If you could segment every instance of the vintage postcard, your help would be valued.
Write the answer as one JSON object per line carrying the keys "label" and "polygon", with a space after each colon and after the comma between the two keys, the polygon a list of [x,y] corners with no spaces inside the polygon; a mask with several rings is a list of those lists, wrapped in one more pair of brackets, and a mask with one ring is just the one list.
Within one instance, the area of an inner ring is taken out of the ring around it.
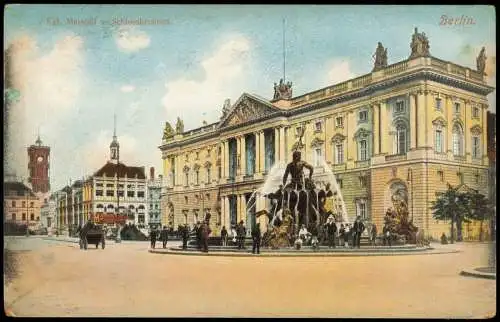
{"label": "vintage postcard", "polygon": [[286,5],[109,5],[11,4],[4,6],[4,314],[19,317],[173,317],[484,318],[496,316],[496,16],[494,6]]}

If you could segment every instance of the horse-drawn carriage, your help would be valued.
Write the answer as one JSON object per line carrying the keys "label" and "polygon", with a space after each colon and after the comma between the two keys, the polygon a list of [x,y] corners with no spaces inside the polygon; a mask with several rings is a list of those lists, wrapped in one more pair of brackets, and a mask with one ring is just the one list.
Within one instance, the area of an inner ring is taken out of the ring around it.
{"label": "horse-drawn carriage", "polygon": [[80,233],[80,239],[79,243],[80,245],[80,249],[87,249],[89,244],[95,244],[96,248],[98,248],[100,243],[103,250],[105,247],[105,232],[102,225],[94,224],[90,224],[82,229]]}

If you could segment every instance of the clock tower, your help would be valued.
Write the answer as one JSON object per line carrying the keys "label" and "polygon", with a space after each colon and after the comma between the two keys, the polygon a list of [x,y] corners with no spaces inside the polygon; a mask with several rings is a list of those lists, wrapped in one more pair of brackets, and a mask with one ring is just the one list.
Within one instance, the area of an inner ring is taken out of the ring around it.
{"label": "clock tower", "polygon": [[31,145],[28,149],[28,154],[29,160],[28,165],[29,179],[28,179],[31,184],[33,192],[36,193],[45,193],[49,192],[50,188],[49,172],[50,152],[50,147],[42,145],[42,142],[39,135],[34,145]]}

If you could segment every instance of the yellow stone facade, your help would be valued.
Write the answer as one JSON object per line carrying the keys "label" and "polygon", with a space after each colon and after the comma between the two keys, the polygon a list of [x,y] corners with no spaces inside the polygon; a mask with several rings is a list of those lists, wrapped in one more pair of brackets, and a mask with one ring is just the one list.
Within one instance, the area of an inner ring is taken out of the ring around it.
{"label": "yellow stone facade", "polygon": [[[488,103],[486,97],[492,90],[477,71],[429,56],[406,60],[351,80],[296,97],[271,101],[245,93],[224,113],[219,122],[192,130],[184,131],[163,139],[161,146],[164,178],[168,179],[164,197],[163,222],[169,222],[174,226],[203,219],[206,212],[211,213],[211,225],[215,236],[224,225],[228,230],[231,223],[230,208],[235,207],[238,222],[244,219],[249,229],[252,224],[247,218],[246,204],[248,196],[264,183],[271,165],[266,163],[266,146],[270,149],[268,138],[273,137],[274,163],[290,163],[292,151],[296,147],[301,127],[305,130],[301,149],[304,159],[315,166],[315,173],[325,172],[324,165],[332,170],[339,182],[349,218],[361,215],[381,228],[385,211],[391,206],[391,189],[402,188],[407,193],[409,209],[417,226],[424,229],[427,235],[437,239],[444,232],[449,235],[449,224],[435,221],[429,208],[437,192],[446,190],[446,182],[455,185],[463,184],[488,195],[488,169],[486,128]],[[255,142],[255,171],[248,173],[245,149],[246,142]],[[474,239],[478,234],[478,223],[466,225],[463,233],[465,239]],[[257,200],[256,211],[269,207],[269,202],[261,195]],[[230,159],[236,161],[236,173],[231,174]],[[315,164],[319,154],[327,164]]]}

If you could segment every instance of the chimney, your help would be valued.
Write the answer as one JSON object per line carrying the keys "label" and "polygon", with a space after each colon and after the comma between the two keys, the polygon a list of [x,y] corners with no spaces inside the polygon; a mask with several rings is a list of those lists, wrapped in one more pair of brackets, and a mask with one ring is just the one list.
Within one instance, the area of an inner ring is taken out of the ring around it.
{"label": "chimney", "polygon": [[154,167],[150,167],[150,180],[154,180],[155,176],[154,175]]}

